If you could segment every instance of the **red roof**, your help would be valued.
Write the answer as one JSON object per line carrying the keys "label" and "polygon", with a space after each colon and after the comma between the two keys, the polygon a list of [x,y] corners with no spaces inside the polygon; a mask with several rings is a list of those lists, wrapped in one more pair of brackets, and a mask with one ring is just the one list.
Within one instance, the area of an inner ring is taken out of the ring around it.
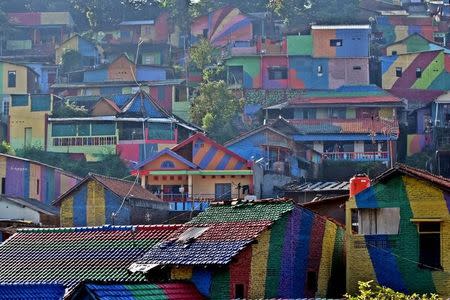
{"label": "red roof", "polygon": [[368,104],[366,103],[375,104],[380,103],[400,104],[401,100],[397,97],[389,95],[382,96],[371,96],[349,97],[304,97],[300,96],[289,101],[289,104],[293,104],[297,105],[302,104]]}
{"label": "red roof", "polygon": [[428,181],[445,189],[450,191],[450,179],[430,173],[430,172],[420,169],[411,167],[403,164],[398,163],[392,168],[383,173],[374,179],[375,184],[377,182],[383,181],[395,174],[400,173],[409,176],[417,178],[423,180]]}
{"label": "red roof", "polygon": [[426,104],[427,104],[435,100],[436,98],[445,93],[445,91],[430,90],[408,89],[392,89],[388,92],[400,98],[402,98],[406,99],[410,102],[420,102]]}

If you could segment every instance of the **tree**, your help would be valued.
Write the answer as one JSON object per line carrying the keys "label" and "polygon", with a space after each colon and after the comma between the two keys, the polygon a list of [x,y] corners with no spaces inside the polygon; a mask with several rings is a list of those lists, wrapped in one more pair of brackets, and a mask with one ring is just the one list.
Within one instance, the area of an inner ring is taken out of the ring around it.
{"label": "tree", "polygon": [[358,282],[358,294],[354,296],[348,294],[344,295],[345,299],[350,300],[367,300],[384,299],[413,300],[437,300],[442,298],[435,294],[415,294],[408,295],[395,291],[392,289],[374,284],[373,280],[366,282]]}
{"label": "tree", "polygon": [[81,54],[77,51],[72,49],[67,49],[63,54],[61,60],[62,60],[61,64],[62,66],[61,68],[63,73],[67,73],[72,71],[79,70],[83,65],[83,58]]}
{"label": "tree", "polygon": [[235,136],[237,129],[233,122],[238,118],[240,112],[242,111],[243,103],[242,99],[237,99],[227,88],[225,81],[210,81],[208,82],[201,83],[199,90],[199,95],[194,98],[191,107],[191,117],[194,122],[201,125],[206,131],[210,133],[211,137],[220,142],[224,142]]}
{"label": "tree", "polygon": [[68,100],[56,107],[54,111],[52,116],[55,117],[63,118],[68,117],[86,117],[88,114],[88,110],[83,106],[78,106],[74,103]]}
{"label": "tree", "polygon": [[211,44],[209,40],[203,38],[201,41],[190,49],[190,60],[198,70],[203,70],[207,67],[218,62],[217,49]]}

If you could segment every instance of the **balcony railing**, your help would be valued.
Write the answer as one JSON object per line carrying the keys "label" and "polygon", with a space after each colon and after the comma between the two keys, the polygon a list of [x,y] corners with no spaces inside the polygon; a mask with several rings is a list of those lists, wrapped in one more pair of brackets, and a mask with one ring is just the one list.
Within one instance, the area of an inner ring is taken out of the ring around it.
{"label": "balcony railing", "polygon": [[384,161],[389,159],[389,153],[387,152],[327,152],[322,154],[322,159],[337,160],[344,160],[365,161],[369,161],[373,160],[380,161]]}
{"label": "balcony railing", "polygon": [[[237,192],[233,192],[233,193],[227,195],[217,196],[214,194],[197,194],[193,195],[183,194],[171,194],[163,193],[157,194],[158,197],[167,202],[190,202],[194,201],[199,202],[210,202],[227,200],[236,199],[238,196]],[[242,198],[242,193],[241,196]]]}
{"label": "balcony railing", "polygon": [[98,137],[60,137],[52,139],[52,145],[56,147],[79,146],[94,146],[117,145],[117,136],[100,136]]}

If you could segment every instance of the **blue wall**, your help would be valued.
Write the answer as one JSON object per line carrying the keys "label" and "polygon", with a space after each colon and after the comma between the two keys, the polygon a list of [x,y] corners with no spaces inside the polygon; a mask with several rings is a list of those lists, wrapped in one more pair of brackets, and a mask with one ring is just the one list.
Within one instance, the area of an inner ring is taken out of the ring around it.
{"label": "blue wall", "polygon": [[84,72],[84,75],[83,82],[103,82],[108,80],[108,69],[106,68],[105,68],[97,70],[89,71]]}
{"label": "blue wall", "polygon": [[162,80],[166,80],[166,70],[163,68],[159,68],[147,66],[138,66],[137,69],[137,80],[140,81],[147,81]]}
{"label": "blue wall", "polygon": [[368,51],[369,47],[369,38],[370,30],[362,29],[363,30],[347,29],[337,29],[336,32],[336,39],[342,39],[343,43],[342,47],[336,47],[336,57],[346,58],[357,57],[368,57],[369,55]]}

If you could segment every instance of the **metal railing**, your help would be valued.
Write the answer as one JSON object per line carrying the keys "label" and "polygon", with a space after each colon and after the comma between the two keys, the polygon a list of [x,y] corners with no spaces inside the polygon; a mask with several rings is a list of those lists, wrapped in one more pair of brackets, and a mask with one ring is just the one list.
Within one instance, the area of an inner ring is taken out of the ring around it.
{"label": "metal railing", "polygon": [[193,201],[200,202],[210,202],[234,199],[238,197],[238,193],[231,193],[227,195],[220,195],[222,196],[217,198],[215,194],[197,194],[191,195],[178,193],[170,194],[164,193],[156,194],[156,196],[157,196],[164,201],[171,202],[189,202]]}
{"label": "metal railing", "polygon": [[339,160],[348,160],[363,161],[378,160],[376,161],[384,160],[388,160],[389,158],[389,153],[387,152],[327,152],[322,154],[322,159]]}
{"label": "metal railing", "polygon": [[96,146],[113,145],[117,145],[117,136],[99,136],[97,137],[62,137],[52,138],[52,145],[56,147],[63,146],[61,147],[74,146]]}

